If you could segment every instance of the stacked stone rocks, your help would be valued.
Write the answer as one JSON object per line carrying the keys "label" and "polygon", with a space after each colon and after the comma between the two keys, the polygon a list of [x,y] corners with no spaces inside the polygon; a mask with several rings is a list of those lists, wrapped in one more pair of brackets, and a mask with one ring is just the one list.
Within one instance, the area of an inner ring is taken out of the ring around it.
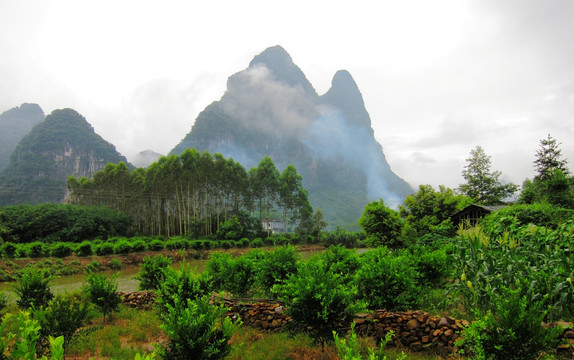
{"label": "stacked stone rocks", "polygon": [[276,302],[275,303],[257,302],[253,303],[240,304],[236,303],[230,306],[230,314],[238,314],[242,320],[244,324],[248,325],[252,327],[270,331],[283,329],[283,327],[293,319],[286,315],[284,306],[280,303]]}
{"label": "stacked stone rocks", "polygon": [[414,351],[420,351],[429,349],[444,350],[451,351],[455,349],[454,343],[460,336],[459,334],[462,329],[469,324],[466,320],[459,320],[449,317],[442,317],[432,316],[427,313],[422,311],[388,312],[384,310],[378,310],[371,314],[357,314],[355,321],[355,331],[358,335],[366,337],[373,337],[377,339],[383,339],[388,332],[393,331],[394,335],[391,342],[398,347],[407,347]]}
{"label": "stacked stone rocks", "polygon": [[151,310],[155,304],[157,296],[155,293],[146,291],[134,292],[127,293],[123,291],[119,291],[123,304],[129,307],[141,309],[146,310]]}

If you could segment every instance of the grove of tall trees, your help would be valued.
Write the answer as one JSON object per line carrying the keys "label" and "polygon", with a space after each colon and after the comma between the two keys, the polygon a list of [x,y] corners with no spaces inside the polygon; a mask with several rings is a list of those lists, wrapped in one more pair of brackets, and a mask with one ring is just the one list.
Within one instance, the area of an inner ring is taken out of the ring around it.
{"label": "grove of tall trees", "polygon": [[308,218],[312,216],[312,210],[307,197],[307,193],[301,184],[301,177],[292,165],[288,166],[281,175],[270,157],[263,158],[257,167],[246,171],[243,166],[231,158],[227,159],[220,154],[201,153],[194,149],[188,149],[179,156],[173,155],[161,158],[146,169],[140,168],[130,172],[125,163],[107,164],[104,170],[97,172],[92,179],[71,177],[67,181],[67,203],[91,206],[105,206],[111,209],[124,212],[134,219],[137,232],[143,235],[159,235],[164,236],[187,235],[192,236],[214,234],[219,226],[236,215],[247,213],[261,221],[272,217],[285,219],[285,229],[297,230],[309,223]]}

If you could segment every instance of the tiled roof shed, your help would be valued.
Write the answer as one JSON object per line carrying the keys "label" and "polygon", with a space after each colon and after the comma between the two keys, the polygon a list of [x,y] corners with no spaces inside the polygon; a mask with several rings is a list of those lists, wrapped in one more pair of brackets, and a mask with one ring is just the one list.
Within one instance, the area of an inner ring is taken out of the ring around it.
{"label": "tiled roof shed", "polygon": [[491,213],[502,208],[506,207],[506,205],[494,206],[487,206],[472,204],[451,216],[452,223],[456,225],[463,223],[465,227],[466,226],[472,226],[476,225],[477,221],[482,218]]}

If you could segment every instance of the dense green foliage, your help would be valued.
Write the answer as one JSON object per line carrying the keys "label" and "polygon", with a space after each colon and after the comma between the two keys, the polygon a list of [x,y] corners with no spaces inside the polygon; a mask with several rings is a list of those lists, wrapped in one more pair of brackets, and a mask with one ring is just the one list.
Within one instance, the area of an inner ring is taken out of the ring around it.
{"label": "dense green foliage", "polygon": [[459,192],[475,200],[478,204],[485,205],[497,205],[503,203],[503,200],[513,195],[518,189],[517,185],[510,183],[505,185],[500,181],[501,171],[491,171],[491,157],[486,154],[481,146],[476,146],[470,153],[470,157],[466,159],[467,163],[462,173],[466,183],[459,185]]}
{"label": "dense green foliage", "polygon": [[184,303],[188,300],[194,301],[207,294],[210,289],[210,279],[208,275],[204,274],[199,275],[193,271],[186,264],[181,264],[180,270],[175,271],[170,268],[164,271],[165,279],[157,291],[158,297],[157,302],[160,306],[161,311],[165,313],[171,307],[176,307],[175,301],[178,299]]}
{"label": "dense green foliage", "polygon": [[540,359],[540,354],[553,351],[559,343],[558,337],[563,330],[559,327],[551,328],[541,326],[546,312],[543,308],[541,302],[530,303],[525,296],[520,296],[519,291],[503,288],[499,290],[502,295],[488,312],[477,321],[472,323],[462,334],[462,338],[459,344],[464,346],[468,355],[473,355],[475,359],[510,360],[533,360]]}
{"label": "dense green foliage", "polygon": [[266,294],[276,294],[277,289],[276,286],[280,286],[282,284],[291,276],[297,272],[297,264],[299,257],[294,247],[290,246],[284,246],[282,247],[277,247],[272,251],[264,253],[257,262],[256,267],[257,276],[256,281],[262,292]]}
{"label": "dense green foliage", "polygon": [[230,292],[236,296],[240,297],[244,297],[253,293],[257,278],[257,264],[263,253],[259,251],[252,251],[242,256],[233,257],[228,253],[214,253],[207,265],[206,272],[210,278],[214,290],[219,291],[225,291]]}
{"label": "dense green foliage", "polygon": [[118,285],[114,275],[111,277],[103,274],[95,273],[90,273],[86,278],[86,283],[83,289],[84,292],[88,298],[103,315],[104,321],[105,323],[106,315],[112,315],[112,312],[117,311],[121,302],[121,298],[117,289]]}
{"label": "dense green foliage", "polygon": [[321,240],[324,245],[328,247],[334,245],[341,245],[348,248],[354,248],[363,247],[365,244],[365,232],[355,232],[343,229],[339,227],[334,231],[323,232]]}
{"label": "dense green foliage", "polygon": [[385,203],[383,199],[372,202],[366,205],[363,214],[359,220],[359,224],[363,229],[367,236],[367,242],[372,246],[379,246],[398,247],[402,245],[400,236],[403,224],[398,212],[388,207]]}
{"label": "dense green foliage", "polygon": [[451,237],[455,235],[455,226],[451,223],[450,217],[470,204],[473,200],[465,195],[457,194],[451,189],[440,185],[438,192],[430,185],[420,185],[417,193],[407,196],[400,208],[400,215],[405,221],[403,232],[405,237],[418,239],[427,236],[435,235],[439,232],[441,236]]}
{"label": "dense green foliage", "polygon": [[486,216],[481,222],[482,228],[489,237],[496,238],[504,235],[504,232],[510,232],[515,236],[519,234],[517,231],[523,227],[532,224],[545,227],[551,229],[555,229],[567,221],[574,219],[574,209],[566,209],[544,203],[538,203],[531,205],[515,205],[503,208]]}
{"label": "dense green foliage", "polygon": [[148,256],[144,258],[139,271],[136,277],[140,282],[139,287],[140,290],[158,290],[165,281],[167,276],[167,272],[171,269],[170,267],[172,263],[171,259],[162,255],[157,255],[152,257]]}
{"label": "dense green foliage", "polygon": [[397,255],[391,254],[387,248],[381,247],[367,252],[361,256],[360,266],[355,275],[355,280],[357,288],[357,295],[360,300],[364,301],[369,309],[386,309],[390,311],[411,309],[416,307],[422,293],[422,289],[418,282],[419,275],[411,257],[407,255]]}
{"label": "dense green foliage", "polygon": [[20,243],[29,243],[35,241],[47,243],[60,241],[65,242],[77,242],[97,238],[106,238],[119,235],[125,236],[130,234],[132,222],[130,218],[122,212],[110,210],[104,207],[88,207],[72,205],[48,204],[36,205],[18,205],[0,208],[0,223],[2,227],[1,239],[5,242]]}
{"label": "dense green foliage", "polygon": [[87,321],[89,317],[88,311],[89,309],[88,304],[75,297],[59,295],[52,299],[47,307],[40,307],[33,311],[33,316],[37,319],[40,326],[40,341],[47,345],[49,336],[57,337],[62,336],[64,340],[63,347],[66,348],[73,339],[78,335],[77,330],[81,328]]}
{"label": "dense green foliage", "polygon": [[499,237],[489,237],[479,227],[466,231],[455,243],[455,248],[450,260],[455,270],[457,281],[452,284],[451,291],[458,295],[467,309],[475,309],[484,315],[504,297],[503,289],[507,288],[518,291],[520,297],[525,296],[529,304],[540,302],[543,309],[548,309],[546,320],[553,321],[561,319],[570,319],[574,317],[574,288],[571,283],[574,272],[574,258],[570,255],[574,244],[574,222],[568,222],[553,230],[532,224],[521,226],[511,226]]}
{"label": "dense green foliage", "polygon": [[328,248],[323,252],[316,256],[323,261],[327,270],[328,271],[340,277],[341,277],[343,284],[347,285],[351,283],[354,275],[361,265],[355,249],[347,249],[339,245],[335,246],[332,246]]}
{"label": "dense green foliage", "polygon": [[166,304],[166,312],[162,314],[163,323],[162,328],[168,336],[169,342],[162,352],[164,359],[189,359],[193,360],[214,359],[222,359],[229,354],[231,347],[229,340],[239,325],[238,321],[233,322],[230,318],[225,316],[226,308],[222,305],[212,305],[208,296],[204,296],[195,300],[187,299],[174,295],[174,305]]}
{"label": "dense green foliage", "polygon": [[54,296],[50,288],[51,277],[44,271],[39,271],[32,269],[24,271],[18,279],[14,287],[14,291],[19,298],[15,301],[19,307],[24,308],[47,306],[49,302]]}
{"label": "dense green foliage", "polygon": [[[20,311],[16,316],[16,323],[15,332],[8,332],[6,335],[6,323],[10,320],[10,316],[5,316],[0,324],[0,355],[1,360],[7,359],[14,360],[49,360],[46,356],[40,357],[37,353],[38,341],[40,338],[40,332],[41,328],[38,321],[27,311]],[[49,335],[48,339],[51,355],[50,360],[64,360],[64,351],[63,346],[64,340],[62,336],[55,339]]]}
{"label": "dense green foliage", "polygon": [[[364,351],[359,344],[357,335],[354,330],[354,324],[352,324],[350,334],[348,334],[347,338],[340,338],[338,334],[334,331],[333,334],[334,340],[338,355],[340,360],[361,360],[365,359],[370,360],[388,360],[384,353],[384,350],[388,343],[390,343],[395,334],[394,335],[393,329],[386,333],[384,338],[380,340],[379,348],[375,351],[369,348],[368,356],[363,356]],[[407,357],[404,353],[395,360],[403,360]]]}
{"label": "dense green foliage", "polygon": [[328,271],[327,265],[321,258],[301,264],[297,273],[292,275],[281,288],[281,297],[285,302],[288,313],[292,318],[296,330],[307,332],[324,347],[324,344],[332,338],[332,332],[348,326],[356,309],[354,299],[354,288],[343,286],[343,279],[338,275]]}
{"label": "dense green foliage", "polygon": [[[226,159],[220,154],[200,153],[196,150],[188,149],[179,156],[162,157],[146,169],[137,169],[131,173],[125,164],[108,164],[105,169],[96,173],[92,179],[71,177],[68,181],[69,201],[76,204],[104,206],[124,212],[133,218],[140,234],[170,236],[178,235],[195,236],[216,233],[221,226],[219,235],[224,239],[238,240],[250,233],[260,232],[262,219],[271,219],[276,211],[286,217],[286,227],[304,230],[312,211],[304,190],[294,167],[287,167],[285,176],[281,176],[270,157],[264,157],[258,166],[247,171],[232,158]],[[244,212],[259,216],[258,226]]]}

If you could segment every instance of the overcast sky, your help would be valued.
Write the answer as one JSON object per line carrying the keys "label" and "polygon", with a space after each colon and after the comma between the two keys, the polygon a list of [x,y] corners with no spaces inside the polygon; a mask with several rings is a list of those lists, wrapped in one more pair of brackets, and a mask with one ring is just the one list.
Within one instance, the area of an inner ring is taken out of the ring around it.
{"label": "overcast sky", "polygon": [[187,134],[200,111],[224,94],[227,77],[246,68],[252,58],[269,46],[280,45],[286,49],[320,95],[326,92],[337,69],[348,69],[360,88],[377,138],[393,170],[415,187],[421,184],[456,186],[462,182],[461,172],[471,149],[480,144],[492,158],[493,170],[502,170],[504,179],[518,184],[534,175],[533,160],[540,140],[550,134],[560,142],[564,157],[574,162],[574,0],[463,0],[323,1],[293,0],[284,2],[262,1],[154,1],[0,0],[0,113],[26,102],[38,103],[47,115],[55,109],[70,107],[83,114],[99,134],[129,158],[146,148],[166,154]]}

